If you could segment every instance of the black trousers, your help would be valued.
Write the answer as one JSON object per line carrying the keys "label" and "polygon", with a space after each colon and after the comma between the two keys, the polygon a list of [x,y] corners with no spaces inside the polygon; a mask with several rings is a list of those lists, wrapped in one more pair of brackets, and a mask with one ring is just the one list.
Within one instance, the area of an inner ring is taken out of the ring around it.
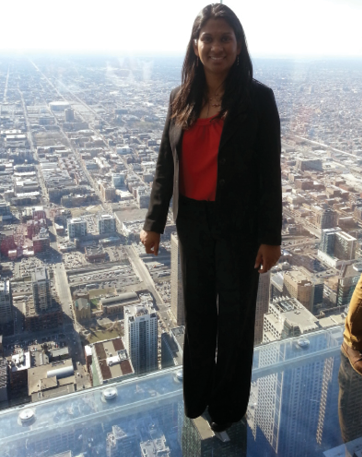
{"label": "black trousers", "polygon": [[195,418],[202,414],[207,406],[211,417],[215,422],[239,421],[246,413],[250,390],[254,335],[255,310],[259,273],[254,267],[258,247],[251,237],[247,239],[241,233],[230,230],[224,234],[223,221],[217,220],[215,209],[215,202],[199,201],[180,196],[179,209],[176,223],[180,250],[185,310],[185,334],[183,364],[184,403],[186,417]]}

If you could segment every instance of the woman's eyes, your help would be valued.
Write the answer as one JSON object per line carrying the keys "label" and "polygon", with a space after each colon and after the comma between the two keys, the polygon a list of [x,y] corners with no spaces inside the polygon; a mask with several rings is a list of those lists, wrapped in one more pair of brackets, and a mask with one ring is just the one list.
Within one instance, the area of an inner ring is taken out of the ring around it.
{"label": "woman's eyes", "polygon": [[[202,41],[206,43],[211,43],[213,41],[212,37],[204,37],[203,36]],[[221,37],[220,41],[226,43],[224,42],[228,42],[230,41],[230,37],[228,36],[223,36],[225,37]]]}

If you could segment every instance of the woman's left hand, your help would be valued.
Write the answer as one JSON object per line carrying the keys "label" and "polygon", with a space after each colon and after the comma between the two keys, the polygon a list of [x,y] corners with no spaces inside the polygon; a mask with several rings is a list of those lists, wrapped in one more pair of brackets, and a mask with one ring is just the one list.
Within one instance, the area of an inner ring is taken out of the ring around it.
{"label": "woman's left hand", "polygon": [[261,244],[257,254],[254,268],[259,268],[258,273],[265,273],[273,267],[277,263],[279,259],[281,254],[281,250],[280,246],[269,245],[265,244]]}

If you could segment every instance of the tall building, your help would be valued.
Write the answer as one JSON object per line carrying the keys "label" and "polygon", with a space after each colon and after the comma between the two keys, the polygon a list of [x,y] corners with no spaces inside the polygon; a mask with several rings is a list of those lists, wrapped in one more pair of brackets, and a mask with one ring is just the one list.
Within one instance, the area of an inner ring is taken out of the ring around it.
{"label": "tall building", "polygon": [[337,306],[344,306],[349,305],[354,290],[362,272],[362,267],[361,263],[356,263],[354,264],[348,264],[342,265],[339,276],[338,280],[337,293]]}
{"label": "tall building", "polygon": [[12,300],[12,296],[11,285],[9,280],[0,280],[0,324],[6,324],[12,321],[13,319]]}
{"label": "tall building", "polygon": [[285,272],[284,277],[284,292],[286,292],[292,297],[297,299],[307,309],[312,312],[313,285],[310,279],[309,274],[308,276],[299,269]]}
{"label": "tall building", "polygon": [[118,189],[124,186],[125,184],[126,173],[124,172],[120,172],[122,173],[112,173],[112,183],[114,188]]}
{"label": "tall building", "polygon": [[67,122],[73,122],[75,120],[74,111],[72,108],[68,108],[64,110],[65,120]]}
{"label": "tall building", "polygon": [[324,210],[317,214],[317,224],[322,230],[331,228],[336,227],[337,223],[337,212],[330,208],[328,208]]}
{"label": "tall building", "polygon": [[116,195],[116,190],[114,186],[107,182],[101,182],[99,186],[103,202],[111,202],[115,199]]}
{"label": "tall building", "polygon": [[171,311],[178,325],[184,325],[185,323],[184,300],[182,286],[181,268],[180,259],[180,255],[178,243],[178,238],[176,234],[171,234]]}
{"label": "tall building", "polygon": [[357,239],[337,227],[337,228],[326,229],[322,230],[320,248],[318,255],[328,264],[335,267],[340,265],[342,260],[343,261],[351,260],[355,258],[357,245]]}
{"label": "tall building", "polygon": [[184,417],[181,440],[182,453],[183,457],[202,457],[206,456],[235,457],[246,457],[247,437],[247,426],[245,418],[234,424],[226,431],[216,435],[211,429],[207,420],[203,415],[195,419]]}
{"label": "tall building", "polygon": [[271,275],[270,270],[267,272],[259,275],[259,279],[257,297],[256,306],[255,325],[254,344],[258,344],[262,342],[263,334],[264,314],[268,312],[269,303],[270,295],[270,283]]}
{"label": "tall building", "polygon": [[180,326],[171,329],[170,332],[165,332],[161,334],[161,359],[162,369],[175,366],[182,366],[183,351],[185,331],[185,326]]}
{"label": "tall building", "polygon": [[[341,333],[337,331],[337,336],[332,333],[328,339],[325,335],[315,336],[308,341],[309,346],[304,349],[295,344],[288,342],[277,344],[269,344],[261,347],[258,354],[255,370],[280,366],[284,368],[267,372],[253,381],[251,391],[251,400],[248,407],[247,419],[259,452],[253,453],[252,442],[248,443],[248,450],[251,455],[280,456],[296,457],[320,455],[325,446],[335,442],[339,442],[338,417],[337,411],[338,387],[337,381],[340,357],[337,350],[331,357],[330,348],[339,347]],[[309,356],[295,355],[308,350]],[[319,354],[314,357],[309,357],[314,353]]]}
{"label": "tall building", "polygon": [[124,335],[125,345],[132,362],[136,374],[145,373],[157,370],[158,366],[157,362],[158,322],[157,313],[150,302],[146,302],[141,305],[132,305],[124,307]]}
{"label": "tall building", "polygon": [[319,330],[318,319],[309,311],[295,298],[280,297],[275,299],[269,303],[269,310],[264,316],[263,342],[270,342],[294,336],[297,336]]}
{"label": "tall building", "polygon": [[0,357],[0,404],[5,401],[6,403],[8,399],[8,371],[7,360],[4,358]]}
{"label": "tall building", "polygon": [[68,234],[69,238],[78,238],[87,234],[87,221],[79,217],[80,218],[75,218],[67,220],[67,224]]}
{"label": "tall building", "polygon": [[114,216],[106,214],[107,215],[100,215],[98,218],[98,226],[99,234],[114,233],[116,230],[116,220]]}
{"label": "tall building", "polygon": [[42,311],[49,308],[52,304],[51,287],[47,269],[45,268],[38,268],[33,272],[31,277],[33,298],[35,309],[38,311]]}

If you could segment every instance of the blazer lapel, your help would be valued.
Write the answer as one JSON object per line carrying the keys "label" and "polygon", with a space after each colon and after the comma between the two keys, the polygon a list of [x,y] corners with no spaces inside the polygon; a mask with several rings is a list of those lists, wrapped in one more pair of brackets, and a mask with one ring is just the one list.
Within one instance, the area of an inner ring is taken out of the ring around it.
{"label": "blazer lapel", "polygon": [[172,151],[176,151],[178,156],[180,159],[182,143],[182,138],[183,130],[181,126],[177,125],[173,122],[172,121],[169,130],[169,136],[171,148]]}
{"label": "blazer lapel", "polygon": [[231,108],[225,119],[221,137],[220,142],[219,149],[223,147],[234,135],[236,133],[240,130],[241,125],[246,121],[247,117],[247,110],[239,105],[239,106],[235,107],[235,106]]}

